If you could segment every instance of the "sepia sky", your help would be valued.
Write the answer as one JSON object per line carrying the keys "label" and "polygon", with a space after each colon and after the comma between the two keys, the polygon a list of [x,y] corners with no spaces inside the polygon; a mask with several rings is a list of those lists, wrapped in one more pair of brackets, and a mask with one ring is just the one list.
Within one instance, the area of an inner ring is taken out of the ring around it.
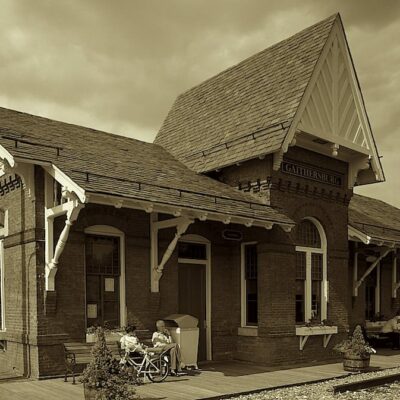
{"label": "sepia sky", "polygon": [[152,141],[175,98],[178,94],[251,55],[339,11],[342,17],[378,147],[388,182],[356,189],[356,192],[380,198],[400,208],[400,0],[153,0],[34,0],[0,0],[0,106],[11,108],[60,120],[134,137],[146,141]]}

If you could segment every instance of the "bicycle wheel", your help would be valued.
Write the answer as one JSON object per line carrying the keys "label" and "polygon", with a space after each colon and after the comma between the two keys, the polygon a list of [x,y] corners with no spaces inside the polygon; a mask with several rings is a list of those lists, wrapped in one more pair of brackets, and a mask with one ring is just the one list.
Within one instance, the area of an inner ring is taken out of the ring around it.
{"label": "bicycle wheel", "polygon": [[169,363],[165,360],[161,358],[157,358],[157,359],[151,361],[150,365],[148,367],[148,375],[151,381],[154,382],[161,382],[165,380],[169,373],[170,368],[169,367]]}

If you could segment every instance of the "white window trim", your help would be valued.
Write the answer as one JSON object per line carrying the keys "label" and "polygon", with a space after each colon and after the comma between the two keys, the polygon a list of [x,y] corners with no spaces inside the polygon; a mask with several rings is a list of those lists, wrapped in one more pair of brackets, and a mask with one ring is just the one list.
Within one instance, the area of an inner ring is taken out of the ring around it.
{"label": "white window trim", "polygon": [[324,229],[320,222],[315,218],[311,217],[307,217],[302,220],[308,220],[315,225],[319,233],[321,241],[321,248],[317,248],[301,246],[296,246],[296,252],[301,252],[306,253],[306,269],[305,292],[305,323],[311,319],[312,305],[312,286],[311,263],[311,253],[322,254],[323,258],[323,275],[321,283],[321,321],[327,319],[327,308],[329,300],[329,294],[327,274],[327,241]]}
{"label": "white window trim", "polygon": [[[120,230],[114,227],[106,225],[95,225],[87,228],[84,231],[85,234],[93,235],[106,236],[119,237],[120,249],[120,327],[126,326],[127,322],[126,292],[125,253],[125,234]],[[85,266],[85,324],[87,323],[87,319],[86,312],[87,314],[86,295],[86,264]]]}
{"label": "white window trim", "polygon": [[2,300],[1,298],[0,330],[2,333],[6,332],[5,303],[5,279],[4,274],[5,276],[4,257],[4,238],[8,236],[9,232],[9,214],[8,210],[4,210],[4,226],[0,230],[0,285]]}
{"label": "white window trim", "polygon": [[193,234],[187,234],[182,236],[179,240],[179,242],[202,244],[206,245],[206,260],[190,259],[182,258],[178,258],[178,263],[202,265],[206,265],[206,353],[207,361],[212,361],[212,299],[211,260],[211,242],[207,239],[199,235]]}
{"label": "white window trim", "polygon": [[4,263],[4,239],[0,239],[0,279],[1,293],[0,295],[2,296],[1,303],[1,325],[0,332],[4,332],[6,331],[5,310],[5,287],[4,283],[5,281],[4,276],[5,272]]}
{"label": "white window trim", "polygon": [[0,238],[4,238],[4,237],[8,236],[9,225],[8,222],[8,210],[4,210],[4,227],[0,228]]}
{"label": "white window trim", "polygon": [[[258,325],[247,325],[247,311],[246,294],[246,290],[245,267],[245,247],[249,245],[257,245],[257,242],[253,241],[254,242],[245,242],[241,243],[241,328],[258,329]],[[243,330],[237,331],[242,333],[247,332]]]}

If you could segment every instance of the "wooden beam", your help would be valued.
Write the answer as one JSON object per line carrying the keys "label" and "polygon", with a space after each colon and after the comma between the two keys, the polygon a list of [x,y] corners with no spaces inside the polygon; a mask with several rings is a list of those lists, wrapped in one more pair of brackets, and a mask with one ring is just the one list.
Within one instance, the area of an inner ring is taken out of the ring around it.
{"label": "wooden beam", "polygon": [[367,276],[371,273],[384,257],[386,257],[389,253],[390,252],[394,250],[389,248],[385,250],[381,253],[381,254],[371,265],[359,280],[357,281],[355,285],[354,292],[359,288]]}
{"label": "wooden beam", "polygon": [[[195,221],[186,217],[180,217],[159,221],[156,213],[152,213],[150,217],[151,233],[151,267],[151,292],[155,293],[159,292],[159,282],[162,276],[164,268],[174,251],[180,238],[186,231],[190,224],[191,224]],[[158,230],[163,229],[171,228],[176,227],[176,232],[173,239],[172,239],[164,253],[160,263],[158,263]]]}

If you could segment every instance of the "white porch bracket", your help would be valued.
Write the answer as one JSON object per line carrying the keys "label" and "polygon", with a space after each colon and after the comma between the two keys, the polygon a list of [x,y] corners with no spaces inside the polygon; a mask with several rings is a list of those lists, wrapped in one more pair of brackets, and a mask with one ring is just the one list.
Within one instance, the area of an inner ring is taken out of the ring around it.
{"label": "white porch bracket", "polygon": [[[155,293],[159,292],[159,282],[162,276],[164,268],[174,251],[181,236],[185,233],[187,229],[195,220],[185,217],[179,217],[161,221],[157,221],[157,214],[153,213],[152,212],[150,222],[151,220],[151,292]],[[158,230],[167,228],[176,228],[176,232],[172,240],[165,251],[161,260],[158,264]]]}
{"label": "white porch bracket", "polygon": [[305,345],[308,340],[309,336],[308,335],[306,336],[299,336],[299,348],[301,352],[304,349]]}
{"label": "white porch bracket", "polygon": [[[46,245],[45,254],[46,265],[45,278],[45,283],[46,291],[55,291],[55,278],[58,268],[59,259],[63,251],[68,239],[71,227],[78,217],[80,211],[84,206],[84,204],[80,203],[78,199],[72,199],[61,205],[45,210],[45,241]],[[65,224],[54,249],[54,232],[53,228],[54,222],[54,218],[65,214],[66,216]]]}
{"label": "white porch bracket", "polygon": [[327,334],[323,336],[323,347],[326,348],[327,348],[328,345],[332,337],[332,334]]}
{"label": "white porch bracket", "polygon": [[364,281],[375,268],[379,265],[380,261],[388,255],[388,253],[394,250],[391,248],[387,248],[384,250],[382,250],[380,255],[370,266],[365,272],[361,278],[353,283],[353,296],[356,297],[358,296],[358,290],[361,285]]}
{"label": "white porch bracket", "polygon": [[393,251],[392,270],[392,298],[397,298],[397,292],[400,287],[400,281],[398,281],[397,272],[397,249],[396,249],[394,250]]}

